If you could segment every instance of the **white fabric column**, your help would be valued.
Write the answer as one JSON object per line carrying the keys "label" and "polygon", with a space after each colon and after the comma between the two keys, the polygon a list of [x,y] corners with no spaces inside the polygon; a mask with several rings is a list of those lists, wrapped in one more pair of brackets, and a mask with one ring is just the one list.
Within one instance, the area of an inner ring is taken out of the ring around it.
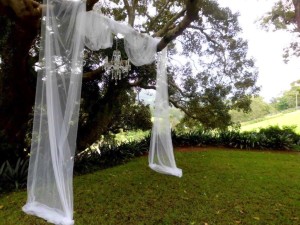
{"label": "white fabric column", "polygon": [[174,156],[171,135],[171,131],[169,117],[169,110],[168,89],[167,76],[166,72],[167,56],[167,48],[165,48],[158,57],[157,70],[156,96],[155,101],[154,118],[151,139],[149,154],[149,167],[154,170],[160,173],[182,177],[182,169],[177,168]]}
{"label": "white fabric column", "polygon": [[42,30],[40,52],[40,59],[39,63],[41,68],[38,73],[36,97],[34,113],[34,119],[27,188],[28,198],[26,205],[23,207],[23,211],[29,214],[35,215],[55,224],[66,225],[74,224],[73,217],[73,163],[76,144],[77,129],[79,113],[82,70],[83,40],[76,27],[81,25],[80,23],[85,22],[79,17],[85,10],[85,4],[80,1],[68,1],[46,0],[42,3],[46,5],[42,19]]}

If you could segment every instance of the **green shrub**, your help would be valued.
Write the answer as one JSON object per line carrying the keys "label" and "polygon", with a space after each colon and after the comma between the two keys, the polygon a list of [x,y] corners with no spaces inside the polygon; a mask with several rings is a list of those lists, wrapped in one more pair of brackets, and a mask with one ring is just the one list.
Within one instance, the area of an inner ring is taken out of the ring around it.
{"label": "green shrub", "polygon": [[6,162],[5,162],[1,164],[0,169],[0,190],[1,192],[4,188],[5,182],[4,178],[4,174],[6,167]]}
{"label": "green shrub", "polygon": [[278,150],[288,150],[293,149],[295,145],[299,145],[300,141],[300,136],[294,132],[295,128],[296,127],[290,127],[288,126],[281,128],[278,126],[271,126],[267,128],[263,128],[258,132],[260,136],[265,136],[265,142],[266,148]]}
{"label": "green shrub", "polygon": [[174,146],[182,147],[183,146],[223,146],[231,148],[246,149],[259,149],[282,150],[290,150],[295,149],[299,146],[300,142],[300,136],[294,131],[296,127],[285,127],[281,128],[277,126],[272,126],[270,127],[261,129],[259,132],[241,132],[237,130],[216,132],[209,131],[205,131],[200,129],[196,131],[192,131],[184,133],[180,133],[172,132],[172,137]]}
{"label": "green shrub", "polygon": [[184,133],[185,132],[178,132],[172,131],[172,139],[174,146],[182,147],[193,146],[202,146],[213,145],[219,140],[217,140],[215,135],[213,132],[204,130],[202,129],[197,129],[199,130],[195,130]]}
{"label": "green shrub", "polygon": [[24,159],[18,158],[17,162],[13,165],[8,161],[6,161],[1,165],[0,170],[0,178],[1,190],[7,190],[14,189],[18,190],[18,189],[23,187],[26,185],[28,170],[29,161],[28,159]]}
{"label": "green shrub", "polygon": [[222,145],[226,147],[242,149],[264,149],[263,141],[262,137],[255,132],[243,132],[243,133],[235,131],[228,131],[226,132],[221,132],[219,136],[219,141],[220,145]]}
{"label": "green shrub", "polygon": [[90,149],[77,155],[75,158],[74,170],[75,174],[82,174],[91,172],[101,168],[106,168],[125,163],[129,161],[130,159],[146,154],[148,151],[150,143],[150,136],[147,137],[140,141],[135,141],[123,143],[119,145],[115,145],[109,144],[99,145],[97,150]]}

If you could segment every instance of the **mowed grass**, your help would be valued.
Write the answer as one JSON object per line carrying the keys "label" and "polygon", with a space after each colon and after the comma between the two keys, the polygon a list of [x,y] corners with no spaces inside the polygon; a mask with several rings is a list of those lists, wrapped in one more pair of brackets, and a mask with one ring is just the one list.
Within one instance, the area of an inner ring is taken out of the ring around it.
{"label": "mowed grass", "polygon": [[[176,152],[177,163],[179,167],[183,169],[183,177],[179,178],[156,173],[147,168],[147,158],[143,157],[135,159],[127,164],[85,175],[75,177],[74,184],[75,224],[81,225],[122,224],[210,224],[278,224],[282,225],[295,224],[300,224],[300,155],[296,153],[282,153],[218,150],[211,150],[205,151]],[[26,192],[22,191],[0,197],[0,225],[42,225],[47,223],[41,219],[24,214],[20,209],[26,200]]]}
{"label": "mowed grass", "polygon": [[250,121],[248,122],[242,123],[241,130],[242,131],[248,131],[257,130],[260,128],[264,128],[273,125],[277,125],[281,127],[284,126],[289,126],[296,125],[297,127],[295,131],[299,134],[300,134],[300,110],[292,112],[289,113],[281,114],[271,117],[266,117],[264,120],[257,122],[254,123]]}

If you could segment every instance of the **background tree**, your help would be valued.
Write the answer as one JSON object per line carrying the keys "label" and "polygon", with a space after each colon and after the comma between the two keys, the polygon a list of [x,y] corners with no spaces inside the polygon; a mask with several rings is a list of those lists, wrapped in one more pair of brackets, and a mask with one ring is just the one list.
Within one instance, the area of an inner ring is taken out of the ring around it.
{"label": "background tree", "polygon": [[262,97],[258,96],[252,98],[252,101],[250,106],[251,110],[250,112],[246,113],[242,111],[234,110],[230,111],[231,117],[232,115],[232,121],[236,123],[239,123],[264,117],[265,116],[276,112],[274,106],[264,101]]}
{"label": "background tree", "polygon": [[297,101],[297,106],[299,106],[300,100],[300,80],[298,80],[293,82],[292,81],[290,89],[284,92],[283,92],[282,96],[278,97],[273,99],[272,104],[278,111],[281,111],[289,109],[295,109],[296,107],[296,103]]}
{"label": "background tree", "polygon": [[[240,28],[237,21],[238,15],[233,13],[227,8],[221,8],[216,1],[208,0],[161,0],[143,1],[114,0],[110,1],[102,1],[102,12],[117,20],[127,20],[131,26],[143,33],[148,33],[155,37],[161,37],[156,51],[162,50],[169,44],[169,59],[179,54],[187,59],[183,66],[174,60],[168,68],[170,103],[185,112],[186,118],[191,118],[200,122],[205,128],[219,128],[224,129],[231,124],[230,109],[237,109],[249,110],[252,95],[258,91],[256,85],[257,73],[252,59],[247,58],[247,42],[240,38]],[[15,149],[15,154],[20,154],[27,146],[25,142],[29,116],[33,108],[36,75],[32,67],[37,61],[38,44],[39,40],[38,31],[42,5],[32,0],[0,0],[1,17],[0,22],[5,32],[1,33],[0,42],[1,47],[0,56],[2,60],[0,80],[1,101],[0,106],[0,117],[1,143],[5,143]],[[78,150],[84,149],[98,139],[100,135],[112,129],[129,126],[123,112],[128,108],[134,111],[137,106],[131,102],[134,95],[133,89],[155,89],[156,76],[154,64],[141,67],[132,66],[132,71],[115,85],[110,76],[102,67],[105,55],[111,57],[113,48],[95,52],[85,49],[85,56],[81,110],[78,134]],[[119,39],[117,44],[122,53],[122,58],[126,58],[123,47],[123,40]],[[96,0],[87,0],[87,10],[91,10]],[[139,105],[139,111],[146,116],[145,106]]]}
{"label": "background tree", "polygon": [[274,5],[271,11],[267,13],[264,17],[261,18],[261,24],[264,29],[276,31],[277,30],[285,30],[291,32],[295,37],[295,41],[291,42],[289,46],[285,48],[283,56],[285,62],[288,62],[290,57],[294,56],[299,57],[300,55],[299,34],[300,36],[300,0],[278,0]]}

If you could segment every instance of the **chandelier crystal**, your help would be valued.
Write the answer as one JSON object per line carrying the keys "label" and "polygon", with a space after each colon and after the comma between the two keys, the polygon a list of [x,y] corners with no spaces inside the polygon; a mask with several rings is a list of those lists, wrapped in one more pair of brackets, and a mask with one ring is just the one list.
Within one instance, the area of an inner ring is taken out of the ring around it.
{"label": "chandelier crystal", "polygon": [[122,78],[122,74],[123,74],[127,75],[128,73],[131,69],[131,65],[129,60],[122,60],[121,56],[121,52],[118,50],[117,45],[117,40],[116,43],[116,48],[113,52],[112,58],[110,62],[108,59],[108,57],[105,58],[104,63],[104,69],[110,73],[111,73],[112,79],[116,80],[115,81],[115,84],[117,84],[117,80],[121,80]]}

